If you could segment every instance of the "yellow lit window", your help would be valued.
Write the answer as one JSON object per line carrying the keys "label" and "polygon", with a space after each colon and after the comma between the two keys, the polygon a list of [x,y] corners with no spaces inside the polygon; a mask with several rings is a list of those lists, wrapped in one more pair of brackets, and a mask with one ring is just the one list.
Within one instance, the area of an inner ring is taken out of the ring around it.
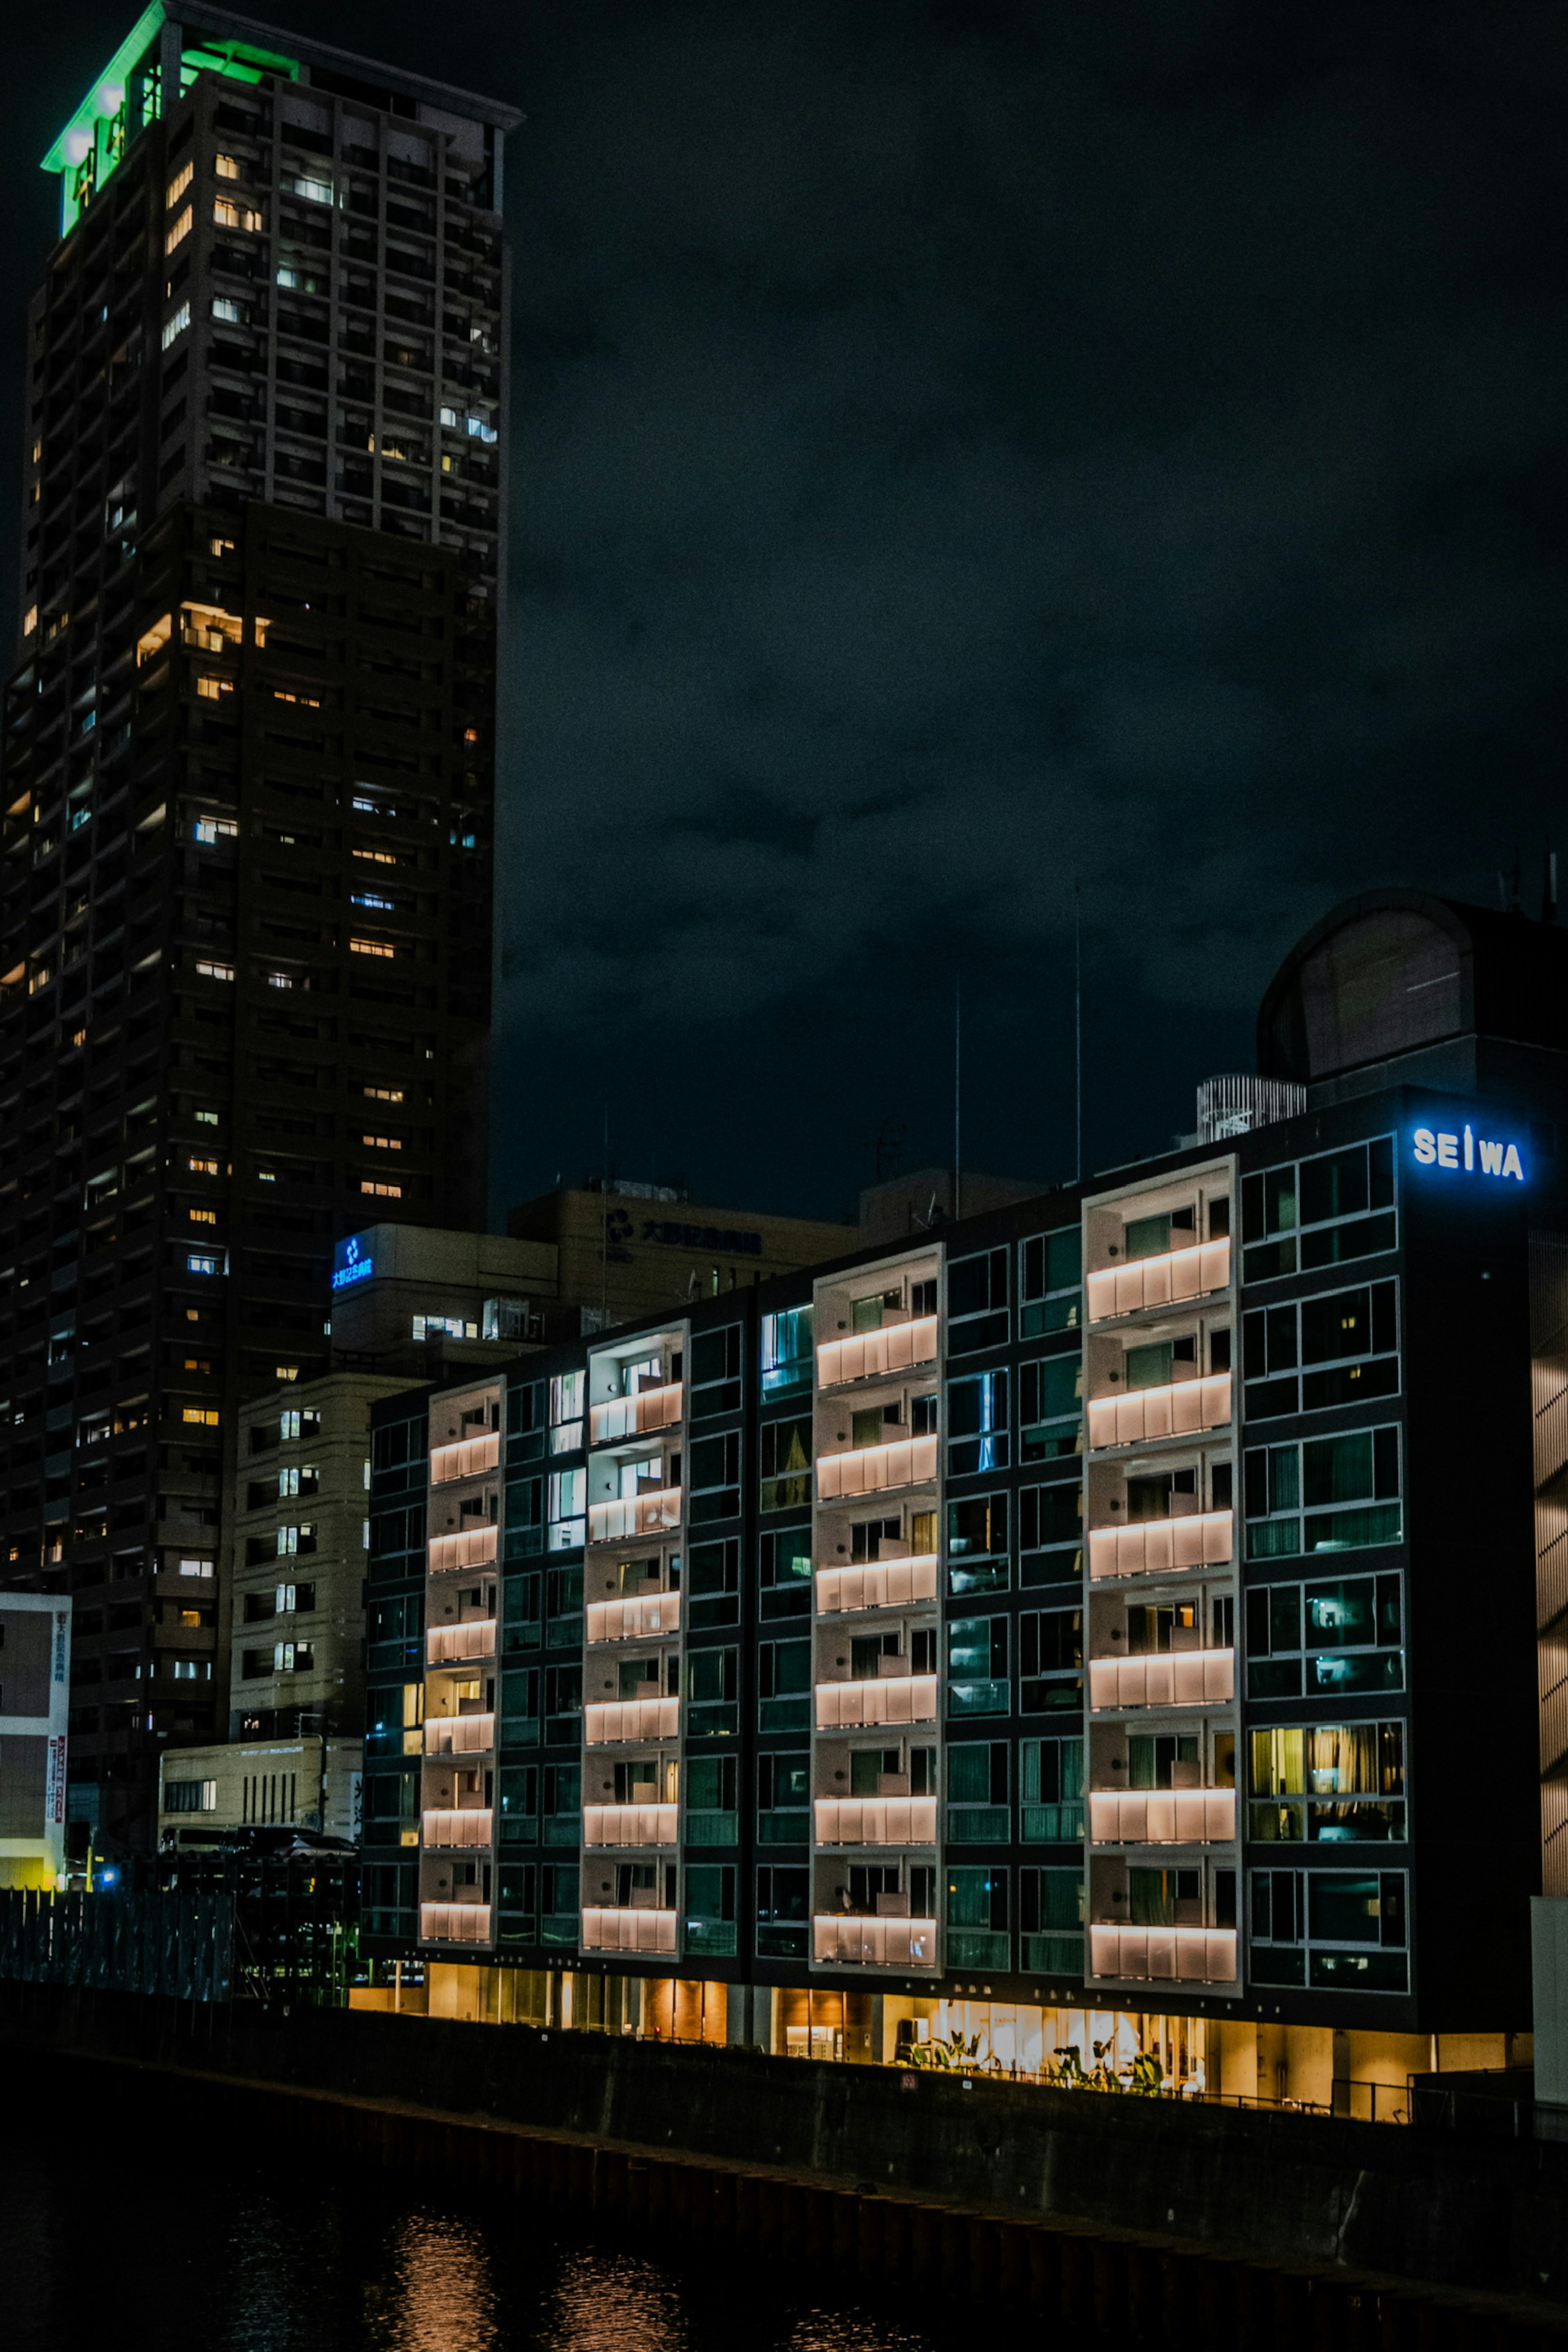
{"label": "yellow lit window", "polygon": [[204,1208],[191,1208],[188,1212],[189,1221],[216,1225],[217,1219],[216,1211]]}
{"label": "yellow lit window", "polygon": [[196,681],[197,698],[216,700],[234,690],[233,680],[210,674],[198,675]]}
{"label": "yellow lit window", "polygon": [[230,155],[220,153],[216,156],[216,173],[217,177],[229,180],[237,180],[241,175],[238,160]]}
{"label": "yellow lit window", "polygon": [[184,1359],[183,1367],[186,1371],[207,1375],[212,1374],[213,1367],[211,1360],[196,1359]]}
{"label": "yellow lit window", "polygon": [[[244,622],[242,616],[230,614],[219,606],[188,601],[182,607],[182,632],[184,643],[194,648],[222,653],[230,646],[239,646],[244,641]],[[266,623],[258,623],[258,631],[264,631]],[[258,635],[258,643],[264,643],[264,637]]]}
{"label": "yellow lit window", "polygon": [[367,1133],[362,1136],[362,1143],[367,1147],[395,1150],[403,1149],[403,1142],[401,1139],[382,1135]]}
{"label": "yellow lit window", "polygon": [[24,636],[29,636],[37,631],[38,617],[38,606],[35,604],[28,608],[24,617],[23,631]]}
{"label": "yellow lit window", "polygon": [[280,701],[312,709],[321,708],[320,698],[290,690],[274,689],[274,698]]}
{"label": "yellow lit window", "polygon": [[261,214],[256,210],[222,196],[216,196],[214,202],[214,221],[216,226],[258,234],[263,226]]}
{"label": "yellow lit window", "polygon": [[187,162],[168,184],[166,191],[166,208],[172,208],[194,180],[194,163]]}
{"label": "yellow lit window", "polygon": [[362,1194],[378,1197],[403,1198],[403,1188],[399,1185],[362,1179],[359,1189]]}
{"label": "yellow lit window", "polygon": [[219,1412],[216,1409],[188,1406],[183,1409],[182,1419],[184,1423],[214,1427],[219,1425]]}
{"label": "yellow lit window", "polygon": [[153,623],[138,639],[136,650],[138,665],[143,665],[153,658],[168,643],[173,632],[173,614],[165,614]]}
{"label": "yellow lit window", "polygon": [[394,853],[357,847],[351,853],[355,858],[388,866],[395,866],[400,861]]}
{"label": "yellow lit window", "polygon": [[353,952],[376,957],[389,959],[395,957],[395,950],[388,943],[358,938],[351,938],[350,948]]}
{"label": "yellow lit window", "polygon": [[402,1103],[405,1097],[403,1089],[393,1089],[366,1085],[361,1091],[368,1098],[394,1103]]}
{"label": "yellow lit window", "polygon": [[207,1159],[192,1156],[187,1159],[188,1169],[192,1172],[216,1176],[219,1173],[219,1163],[214,1159]]}
{"label": "yellow lit window", "polygon": [[165,236],[165,255],[171,255],[190,233],[194,225],[193,208],[188,205],[170,226]]}
{"label": "yellow lit window", "polygon": [[235,552],[235,541],[221,538],[213,538],[209,542],[209,552],[213,557],[221,559]]}
{"label": "yellow lit window", "polygon": [[198,961],[195,965],[197,975],[232,983],[235,978],[234,968],[226,964],[210,961]]}

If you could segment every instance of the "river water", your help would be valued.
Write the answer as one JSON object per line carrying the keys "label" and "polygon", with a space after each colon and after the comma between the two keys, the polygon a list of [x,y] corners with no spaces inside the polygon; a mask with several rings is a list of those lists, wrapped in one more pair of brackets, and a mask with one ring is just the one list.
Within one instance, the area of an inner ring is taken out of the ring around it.
{"label": "river water", "polygon": [[313,2177],[310,2143],[251,2158],[151,2135],[110,2096],[48,2122],[26,2146],[15,2110],[0,2157],[0,2214],[7,2256],[0,2295],[0,2341],[8,2352],[104,2352],[104,2347],[149,2345],[163,2352],[959,2352],[960,2314],[868,2297],[834,2274],[682,2246],[667,2257],[574,2230],[556,2216],[491,2199],[468,2200],[384,2175]]}

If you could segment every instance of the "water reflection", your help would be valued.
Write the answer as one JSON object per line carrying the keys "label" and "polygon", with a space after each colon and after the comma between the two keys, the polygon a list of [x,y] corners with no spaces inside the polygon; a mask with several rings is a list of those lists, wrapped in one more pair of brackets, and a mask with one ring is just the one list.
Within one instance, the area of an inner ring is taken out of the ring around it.
{"label": "water reflection", "polygon": [[540,2340],[549,2352],[686,2352],[688,2333],[673,2283],[652,2264],[635,2257],[584,2252],[565,2259],[553,2297],[553,2323]]}
{"label": "water reflection", "polygon": [[369,2282],[365,2300],[371,2343],[381,2352],[502,2352],[496,2292],[485,2233],[473,2222],[420,2212],[406,2218],[390,2240],[391,2279]]}

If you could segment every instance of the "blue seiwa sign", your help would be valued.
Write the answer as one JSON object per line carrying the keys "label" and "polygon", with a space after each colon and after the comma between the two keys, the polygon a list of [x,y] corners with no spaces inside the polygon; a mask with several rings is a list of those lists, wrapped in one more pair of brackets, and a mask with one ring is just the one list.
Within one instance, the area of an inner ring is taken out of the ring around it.
{"label": "blue seiwa sign", "polygon": [[338,1245],[331,1286],[334,1291],[370,1278],[374,1273],[374,1258],[362,1254],[361,1237],[355,1236]]}
{"label": "blue seiwa sign", "polygon": [[1519,1144],[1483,1137],[1468,1122],[1456,1132],[1421,1126],[1413,1130],[1411,1140],[1412,1156],[1416,1164],[1460,1172],[1524,1181],[1524,1171]]}

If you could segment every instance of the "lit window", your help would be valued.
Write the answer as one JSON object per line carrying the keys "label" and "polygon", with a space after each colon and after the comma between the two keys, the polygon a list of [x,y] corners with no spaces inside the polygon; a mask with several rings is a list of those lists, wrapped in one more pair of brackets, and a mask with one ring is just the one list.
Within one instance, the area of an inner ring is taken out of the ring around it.
{"label": "lit window", "polygon": [[219,1124],[219,1114],[215,1110],[199,1108],[195,1110],[194,1117],[196,1122],[216,1125]]}
{"label": "lit window", "polygon": [[138,665],[143,665],[153,658],[168,643],[173,632],[173,614],[166,614],[153,624],[149,629],[138,639],[136,650]]}
{"label": "lit window", "polygon": [[210,1255],[190,1254],[186,1259],[186,1271],[192,1275],[206,1276],[217,1276],[221,1270],[218,1259]]}
{"label": "lit window", "polygon": [[49,966],[42,963],[28,975],[27,987],[29,995],[36,995],[51,983],[54,975]]}
{"label": "lit window", "polygon": [[379,911],[395,911],[397,901],[369,892],[351,893],[351,904]]}
{"label": "lit window", "polygon": [[258,1170],[258,1181],[272,1182],[278,1181],[276,1171],[266,1169]]}
{"label": "lit window", "polygon": [[268,972],[266,976],[267,984],[272,987],[281,989],[291,989],[295,984],[293,976],[279,972]]}
{"label": "lit window", "polygon": [[204,1680],[211,1679],[212,1666],[210,1660],[176,1659],[173,1661],[172,1671],[174,1679]]}
{"label": "lit window", "polygon": [[165,255],[171,255],[190,233],[194,225],[194,217],[192,209],[188,205],[167,231],[165,238]]}
{"label": "lit window", "polygon": [[162,333],[162,348],[165,351],[169,350],[181,334],[191,325],[191,307],[188,300],[179,308],[164,325]]}
{"label": "lit window", "polygon": [[227,964],[198,960],[195,969],[198,975],[222,982],[232,982],[235,978],[235,969]]}
{"label": "lit window", "polygon": [[196,691],[199,698],[217,700],[224,695],[233,691],[233,681],[227,678],[204,673],[196,677]]}
{"label": "lit window", "polygon": [[259,212],[222,196],[216,196],[214,202],[214,221],[217,226],[237,229],[248,233],[258,233],[264,225]]}
{"label": "lit window", "polygon": [[280,701],[312,709],[321,709],[320,698],[291,690],[273,689],[273,698]]}
{"label": "lit window", "polygon": [[292,192],[306,200],[331,205],[334,200],[334,192],[331,184],[312,177],[297,177],[291,182]]}
{"label": "lit window", "polygon": [[166,209],[171,209],[192,183],[194,178],[194,163],[187,162],[168,184],[166,191]]}
{"label": "lit window", "polygon": [[216,1160],[200,1158],[193,1156],[187,1159],[187,1167],[191,1172],[216,1176],[219,1172],[219,1164]]}
{"label": "lit window", "polygon": [[219,152],[214,159],[216,177],[236,181],[241,177],[240,165],[236,157]]}
{"label": "lit window", "polygon": [[460,427],[463,420],[459,413],[455,408],[444,406],[439,409],[439,422],[441,425],[455,428]]}
{"label": "lit window", "polygon": [[400,1199],[403,1195],[403,1188],[399,1185],[362,1179],[359,1189],[363,1195]]}
{"label": "lit window", "polygon": [[211,1209],[198,1208],[192,1208],[187,1212],[190,1221],[216,1224],[217,1221],[216,1213]]}
{"label": "lit window", "polygon": [[[246,317],[244,307],[237,299],[226,297],[215,297],[212,303],[212,317],[226,323],[244,324]],[[232,552],[232,543],[214,543],[213,552],[219,552],[222,546],[226,545]]]}
{"label": "lit window", "polygon": [[188,1405],[182,1410],[182,1421],[186,1423],[205,1426],[217,1426],[219,1423],[219,1414],[216,1409]]}
{"label": "lit window", "polygon": [[275,1377],[281,1381],[290,1382],[298,1380],[300,1369],[299,1365],[279,1364],[275,1366]]}
{"label": "lit window", "polygon": [[470,415],[466,421],[466,428],[468,437],[474,437],[488,445],[496,443],[498,437],[497,429],[485,417]]}
{"label": "lit window", "polygon": [[177,1571],[184,1576],[204,1578],[212,1578],[215,1572],[215,1561],[210,1558],[189,1558],[180,1559]]}
{"label": "lit window", "polygon": [[28,607],[24,618],[23,628],[23,636],[29,636],[37,631],[38,617],[38,606],[35,604]]}
{"label": "lit window", "polygon": [[221,842],[237,837],[238,827],[237,822],[214,818],[198,818],[194,824],[194,837],[197,843],[205,845],[216,845]]}
{"label": "lit window", "polygon": [[390,959],[395,955],[395,949],[387,943],[351,936],[350,948],[352,952],[376,957]]}
{"label": "lit window", "polygon": [[365,1085],[361,1091],[366,1098],[401,1104],[405,1098],[403,1090]]}
{"label": "lit window", "polygon": [[356,846],[352,852],[353,856],[363,861],[371,862],[393,867],[399,862],[395,854]]}
{"label": "lit window", "polygon": [[367,1133],[362,1136],[362,1143],[366,1147],[397,1150],[403,1149],[403,1142],[401,1139],[382,1135]]}

